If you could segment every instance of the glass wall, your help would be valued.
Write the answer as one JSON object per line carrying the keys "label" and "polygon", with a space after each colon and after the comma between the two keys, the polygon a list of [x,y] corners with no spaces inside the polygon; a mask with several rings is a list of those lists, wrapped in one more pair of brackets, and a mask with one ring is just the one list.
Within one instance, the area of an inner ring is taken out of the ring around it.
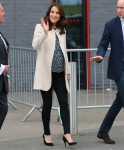
{"label": "glass wall", "polygon": [[83,48],[83,44],[82,39],[83,39],[82,35],[83,37],[82,26],[83,26],[82,21],[82,0],[59,0],[59,2],[63,7],[66,15],[67,23],[68,21],[67,34],[67,48]]}
{"label": "glass wall", "polygon": [[[68,25],[66,31],[67,36],[66,37],[66,41],[67,49],[79,49],[86,48],[86,4],[85,0],[59,0],[55,2],[59,2],[62,5],[66,16],[66,21],[67,19]],[[78,63],[80,59],[80,65],[78,64],[80,67],[80,72],[77,72],[78,76],[77,76],[79,81],[79,75],[80,77],[80,85],[77,86],[83,89],[85,89],[87,87],[86,82],[86,52],[81,52],[79,57],[76,52],[75,54],[74,52],[71,56],[72,59],[70,59],[70,55],[68,55],[70,61],[74,61]]]}

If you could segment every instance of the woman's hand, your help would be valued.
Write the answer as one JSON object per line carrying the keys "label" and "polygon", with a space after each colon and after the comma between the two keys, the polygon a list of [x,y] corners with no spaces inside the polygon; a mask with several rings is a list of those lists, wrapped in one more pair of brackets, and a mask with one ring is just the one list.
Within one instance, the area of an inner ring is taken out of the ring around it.
{"label": "woman's hand", "polygon": [[71,79],[71,75],[69,74],[67,74],[67,80],[70,80]]}
{"label": "woman's hand", "polygon": [[48,20],[46,24],[43,17],[42,19],[41,17],[41,24],[44,30],[45,34],[48,34],[49,28],[49,24]]}
{"label": "woman's hand", "polygon": [[10,90],[11,83],[10,78],[8,78],[8,87]]}

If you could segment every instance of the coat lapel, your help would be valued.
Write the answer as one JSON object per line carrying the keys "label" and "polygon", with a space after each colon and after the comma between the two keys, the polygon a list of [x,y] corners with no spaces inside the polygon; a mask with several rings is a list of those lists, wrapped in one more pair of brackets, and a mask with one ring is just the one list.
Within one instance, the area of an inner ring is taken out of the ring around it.
{"label": "coat lapel", "polygon": [[0,51],[5,55],[7,55],[3,41],[2,40],[0,36]]}
{"label": "coat lapel", "polygon": [[122,28],[121,21],[119,17],[117,17],[116,22],[117,29],[122,43],[124,49],[124,40]]}
{"label": "coat lapel", "polygon": [[2,52],[8,54],[9,50],[9,43],[8,42],[1,32],[0,33],[4,39],[6,43],[7,47],[7,50],[4,43],[2,39],[1,38],[0,36],[0,47]]}

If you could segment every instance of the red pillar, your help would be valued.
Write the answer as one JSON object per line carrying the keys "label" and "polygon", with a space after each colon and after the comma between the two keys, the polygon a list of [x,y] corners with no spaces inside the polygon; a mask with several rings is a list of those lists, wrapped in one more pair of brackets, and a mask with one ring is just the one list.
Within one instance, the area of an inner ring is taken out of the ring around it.
{"label": "red pillar", "polygon": [[[89,48],[90,48],[90,2],[89,1],[91,0],[86,0],[86,34],[87,32],[86,37],[86,42],[87,40],[86,44],[86,47]],[[90,60],[89,62],[90,58],[90,51],[87,51],[86,54],[86,63],[87,61],[86,65],[87,63],[86,69],[87,67],[87,89],[90,90]]]}

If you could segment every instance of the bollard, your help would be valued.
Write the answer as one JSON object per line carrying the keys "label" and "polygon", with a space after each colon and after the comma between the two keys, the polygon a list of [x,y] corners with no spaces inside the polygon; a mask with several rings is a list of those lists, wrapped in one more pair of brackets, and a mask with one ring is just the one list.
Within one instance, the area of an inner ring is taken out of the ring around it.
{"label": "bollard", "polygon": [[71,75],[70,86],[69,100],[70,114],[70,125],[71,133],[73,134],[77,134],[77,85],[76,74],[77,76],[76,69],[76,62],[70,62]]}

